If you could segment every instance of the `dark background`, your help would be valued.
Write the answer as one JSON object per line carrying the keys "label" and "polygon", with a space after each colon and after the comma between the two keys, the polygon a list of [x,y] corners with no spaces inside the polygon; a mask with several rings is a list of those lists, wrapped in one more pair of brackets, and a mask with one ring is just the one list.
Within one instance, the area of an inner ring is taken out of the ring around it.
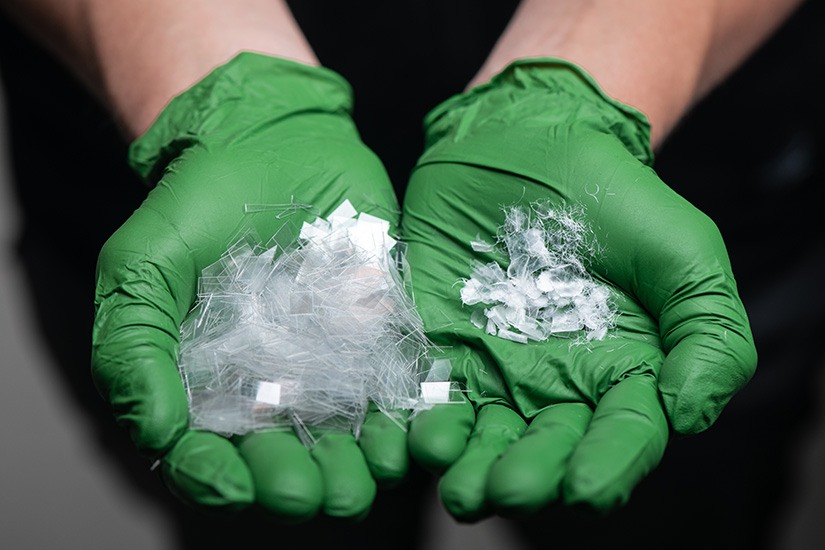
{"label": "dark background", "polygon": [[[662,179],[714,219],[725,237],[742,297],[751,319],[759,355],[758,373],[706,434],[673,441],[662,464],[640,485],[626,508],[600,518],[582,510],[552,509],[538,518],[517,524],[527,547],[586,548],[775,548],[776,529],[793,490],[801,438],[810,428],[816,405],[818,372],[825,364],[820,342],[825,324],[825,233],[820,214],[825,196],[825,113],[818,84],[825,74],[825,3],[809,1],[773,38],[683,121],[658,154],[655,167]],[[38,323],[57,368],[53,372],[89,423],[98,444],[118,464],[127,483],[173,517],[180,548],[205,548],[250,542],[274,529],[272,523],[250,514],[229,518],[204,518],[174,501],[111,420],[111,414],[92,387],[88,372],[95,259],[102,243],[140,203],[146,190],[125,164],[126,147],[108,114],[55,62],[0,15],[0,77],[4,83],[15,198],[21,211],[22,227],[16,247]],[[355,117],[365,142],[383,159],[400,195],[422,145],[421,121],[426,112],[462,88],[480,66],[518,3],[511,1],[483,5],[469,0],[445,2],[326,2],[319,0],[292,3],[294,13],[323,64],[347,77],[356,92]],[[433,479],[417,471],[406,485],[390,493],[381,494],[370,518],[357,526],[322,520],[310,526],[277,526],[278,535],[301,544],[350,544],[363,548],[418,548],[423,498]]]}

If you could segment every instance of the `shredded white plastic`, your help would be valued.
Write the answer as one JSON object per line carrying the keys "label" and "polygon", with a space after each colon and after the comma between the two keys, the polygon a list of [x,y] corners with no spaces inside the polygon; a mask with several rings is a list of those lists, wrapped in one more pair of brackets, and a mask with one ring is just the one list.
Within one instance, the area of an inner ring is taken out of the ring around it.
{"label": "shredded white plastic", "polygon": [[464,305],[483,305],[472,311],[470,321],[488,334],[516,342],[542,341],[552,336],[563,336],[583,341],[602,340],[614,325],[617,314],[611,299],[611,288],[594,279],[587,270],[587,264],[596,253],[594,239],[580,208],[555,206],[546,201],[536,201],[527,208],[512,206],[504,209],[505,219],[496,236],[496,245],[473,241],[470,246],[477,251],[497,250],[508,257],[509,263],[506,271],[496,262],[475,265],[460,292]]}
{"label": "shredded white plastic", "polygon": [[[422,385],[449,381],[449,368],[433,364],[428,354],[432,346],[425,335],[422,322],[404,286],[397,263],[403,261],[387,221],[358,211],[346,200],[330,215],[302,225],[298,241],[285,246],[264,246],[249,237],[234,245],[219,261],[203,270],[199,283],[197,302],[182,324],[179,367],[189,400],[191,426],[229,436],[264,429],[295,429],[307,444],[312,444],[314,428],[341,430],[358,435],[369,401],[394,419],[400,410],[417,410],[447,399],[445,386]],[[267,211],[266,205],[254,205],[251,211]]]}

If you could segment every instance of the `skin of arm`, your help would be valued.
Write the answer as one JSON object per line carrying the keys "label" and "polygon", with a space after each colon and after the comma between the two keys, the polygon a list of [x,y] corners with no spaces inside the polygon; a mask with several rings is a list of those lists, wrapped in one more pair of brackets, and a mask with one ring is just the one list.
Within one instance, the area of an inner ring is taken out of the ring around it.
{"label": "skin of arm", "polygon": [[[554,56],[573,61],[593,75],[609,95],[644,112],[652,124],[652,144],[656,149],[686,111],[732,71],[801,4],[802,0],[626,0],[524,0],[482,67],[468,87],[484,82],[515,59],[536,56]],[[145,0],[139,3],[119,0],[0,0],[0,4],[59,56],[113,112],[128,139],[134,138],[146,130],[168,100],[241,50],[258,51],[313,65],[320,64],[283,0],[241,0],[230,2],[195,0]]]}
{"label": "skin of arm", "polygon": [[609,95],[645,113],[651,124],[653,148],[657,148],[686,112],[739,65],[801,4],[802,0],[629,0],[524,0],[478,73],[468,85],[468,89],[488,80],[515,59],[544,56],[559,57],[577,64],[590,73]]}
{"label": "skin of arm", "polygon": [[144,0],[137,2],[126,0],[0,0],[0,5],[69,67],[77,76],[112,112],[127,139],[134,139],[147,129],[170,99],[194,84],[213,69],[241,51],[254,51],[312,65],[320,65],[285,3],[278,0],[234,0],[230,2],[215,0]]}

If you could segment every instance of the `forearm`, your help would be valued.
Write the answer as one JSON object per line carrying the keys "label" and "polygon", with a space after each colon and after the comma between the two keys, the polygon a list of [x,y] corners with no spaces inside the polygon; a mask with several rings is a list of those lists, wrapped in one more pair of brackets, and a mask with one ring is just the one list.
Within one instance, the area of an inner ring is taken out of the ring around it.
{"label": "forearm", "polygon": [[653,146],[657,147],[689,108],[731,72],[763,41],[776,29],[802,0],[603,0],[523,0],[509,25],[469,87],[484,82],[515,59],[542,56],[560,57],[580,65],[594,77],[609,95],[642,111],[651,122]]}
{"label": "forearm", "polygon": [[109,107],[128,138],[139,136],[152,122],[168,101],[240,51],[255,51],[310,64],[319,63],[284,2],[280,0],[235,0],[228,2],[217,0],[143,0],[136,2],[125,0],[6,0],[1,2],[20,23],[37,36],[76,73],[80,80]]}

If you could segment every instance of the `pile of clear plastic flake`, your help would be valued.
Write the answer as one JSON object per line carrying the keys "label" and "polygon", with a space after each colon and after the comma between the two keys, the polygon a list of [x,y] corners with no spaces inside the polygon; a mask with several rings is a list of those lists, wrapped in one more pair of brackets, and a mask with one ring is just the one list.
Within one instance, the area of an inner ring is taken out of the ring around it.
{"label": "pile of clear plastic flake", "polygon": [[428,359],[429,344],[422,323],[399,275],[397,242],[389,235],[389,222],[355,210],[346,200],[327,218],[303,224],[297,241],[287,246],[263,246],[247,239],[233,246],[219,261],[205,269],[199,282],[197,302],[182,324],[179,368],[189,399],[191,427],[231,436],[264,429],[296,429],[306,443],[313,441],[314,428],[347,431],[357,435],[370,401],[391,417],[398,411],[422,407],[422,387],[436,392],[436,399],[450,400],[444,390],[445,379],[423,379],[432,366]]}
{"label": "pile of clear plastic flake", "polygon": [[595,254],[595,244],[579,208],[554,206],[545,201],[537,201],[526,208],[512,206],[505,209],[505,219],[496,236],[496,245],[478,241],[470,244],[475,251],[499,250],[507,256],[509,264],[505,271],[497,262],[476,265],[461,290],[461,301],[467,305],[482,305],[472,311],[471,322],[491,335],[518,342],[542,341],[552,336],[563,336],[584,342],[603,339],[615,323],[616,314],[609,287],[595,280],[586,270],[586,261]]}

